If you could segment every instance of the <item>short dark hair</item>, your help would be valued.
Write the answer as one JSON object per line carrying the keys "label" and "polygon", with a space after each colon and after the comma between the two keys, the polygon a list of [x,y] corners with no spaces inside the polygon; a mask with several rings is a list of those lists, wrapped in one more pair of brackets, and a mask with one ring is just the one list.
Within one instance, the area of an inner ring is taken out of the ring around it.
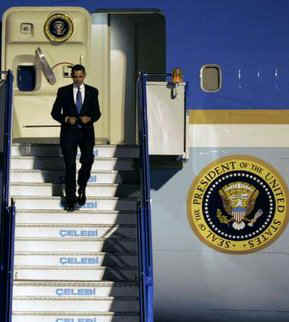
{"label": "short dark hair", "polygon": [[74,73],[74,72],[78,71],[82,71],[85,75],[86,73],[86,71],[84,66],[80,64],[77,64],[73,66],[71,72],[72,76]]}

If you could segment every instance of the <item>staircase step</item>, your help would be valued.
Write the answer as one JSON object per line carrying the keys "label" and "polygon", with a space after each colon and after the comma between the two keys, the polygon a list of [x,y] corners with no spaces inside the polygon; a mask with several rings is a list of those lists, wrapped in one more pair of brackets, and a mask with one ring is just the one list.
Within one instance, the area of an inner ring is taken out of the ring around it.
{"label": "staircase step", "polygon": [[66,282],[62,281],[58,282],[53,281],[51,282],[40,281],[35,282],[29,281],[15,281],[13,291],[13,296],[17,297],[22,296],[30,296],[37,295],[41,297],[68,297],[87,296],[92,297],[99,296],[103,297],[108,296],[138,296],[138,287],[136,283],[130,282],[71,282],[73,281]]}
{"label": "staircase step", "polygon": [[[56,144],[41,144],[17,143],[12,145],[11,150],[11,155],[14,156],[58,156],[62,155],[60,146]],[[96,145],[94,148],[94,155],[97,157],[118,157],[137,158],[139,154],[139,149],[137,146],[115,145]]]}
{"label": "staircase step", "polygon": [[[64,162],[62,157],[54,157],[50,156],[46,157],[33,157],[29,156],[19,157],[16,156],[11,158],[11,163],[10,165],[11,169],[21,169],[19,170],[28,169],[53,170],[64,169]],[[134,170],[135,165],[133,159],[125,158],[118,159],[116,158],[95,158],[92,168],[93,171],[100,170]],[[81,166],[78,159],[76,163],[78,168]]]}
{"label": "staircase step", "polygon": [[86,312],[77,313],[69,312],[57,312],[53,313],[47,312],[41,312],[37,313],[33,312],[14,312],[12,316],[12,322],[65,322],[139,322],[140,319],[137,313],[123,312],[116,312],[118,313],[110,312]]}
{"label": "staircase step", "polygon": [[115,281],[136,281],[137,277],[137,270],[134,268],[126,268],[102,267],[97,266],[91,267],[78,267],[70,266],[62,267],[54,266],[56,267],[48,266],[22,266],[14,266],[14,280],[44,281],[53,281],[57,280],[62,281],[100,281],[104,280]]}
{"label": "staircase step", "polygon": [[40,238],[16,238],[15,245],[15,252],[35,252],[39,251],[52,252],[67,252],[71,251],[76,252],[115,252],[136,253],[136,240],[132,238],[133,239],[122,239],[110,238],[106,239],[102,238],[88,239],[89,240],[79,239],[80,240],[72,239],[65,239],[65,240],[57,238],[44,239]]}
{"label": "staircase step", "polygon": [[[106,210],[135,210],[137,202],[135,198],[128,198],[106,197],[88,197],[86,204],[81,208],[83,209]],[[63,203],[60,197],[23,196],[12,196],[15,201],[17,209],[56,209],[63,210]]]}
{"label": "staircase step", "polygon": [[65,239],[70,238],[81,239],[79,238],[87,239],[114,237],[125,237],[136,238],[136,225],[95,225],[91,224],[83,225],[85,224],[79,225],[50,224],[18,224],[16,227],[16,237],[25,237],[60,238]]}
{"label": "staircase step", "polygon": [[130,266],[131,267],[137,267],[138,263],[136,255],[128,255],[124,253],[102,253],[84,252],[80,253],[68,252],[56,253],[42,252],[36,251],[38,252],[17,252],[15,255],[14,264],[18,266],[25,266],[39,265],[59,267],[65,267],[69,266],[78,267],[93,267],[97,266],[116,267],[121,268]]}
{"label": "staircase step", "polygon": [[17,209],[16,214],[16,224],[65,224],[82,225],[86,223],[95,224],[106,224],[110,225],[119,224],[136,224],[137,215],[135,211],[127,210],[129,211],[111,210],[94,210],[82,209],[72,212],[67,212],[62,209],[57,210],[29,209]]}
{"label": "staircase step", "polygon": [[[64,170],[44,170],[30,169],[26,170],[22,169],[15,169],[10,171],[10,183],[21,182],[27,182],[42,183],[46,182],[57,183],[64,183]],[[88,182],[88,185],[97,183],[104,184],[125,183],[129,183],[133,184],[138,182],[138,177],[134,171],[122,171],[110,170],[104,171],[92,171],[90,178]]]}
{"label": "staircase step", "polygon": [[13,310],[18,311],[47,311],[54,312],[58,311],[83,312],[92,311],[105,312],[109,311],[128,312],[134,312],[138,311],[138,299],[135,297],[101,297],[91,298],[83,297],[67,298],[63,297],[59,298],[58,297],[52,298],[48,297],[40,297],[14,297],[13,302]]}
{"label": "staircase step", "polygon": [[[64,193],[64,184],[41,183],[43,184],[35,183],[29,183],[17,182],[10,185],[10,191],[11,195],[19,195],[23,196],[27,195],[34,196],[62,196]],[[120,184],[91,184],[87,187],[86,192],[87,196],[103,196],[107,197],[112,196],[125,197],[138,195],[139,186],[134,185]]]}

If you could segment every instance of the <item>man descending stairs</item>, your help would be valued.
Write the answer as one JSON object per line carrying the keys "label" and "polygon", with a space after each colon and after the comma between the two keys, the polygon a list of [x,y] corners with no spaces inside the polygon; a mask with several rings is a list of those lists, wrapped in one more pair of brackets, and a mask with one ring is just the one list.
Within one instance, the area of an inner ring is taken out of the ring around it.
{"label": "man descending stairs", "polygon": [[10,194],[16,202],[16,229],[13,300],[13,322],[109,322],[134,322],[139,321],[138,291],[136,207],[139,188],[139,183],[135,160],[138,156],[137,147],[113,146],[95,146],[95,160],[87,189],[87,203],[77,211],[70,213],[63,210],[62,199],[63,183],[63,163],[58,145],[13,144],[12,149],[10,183]]}

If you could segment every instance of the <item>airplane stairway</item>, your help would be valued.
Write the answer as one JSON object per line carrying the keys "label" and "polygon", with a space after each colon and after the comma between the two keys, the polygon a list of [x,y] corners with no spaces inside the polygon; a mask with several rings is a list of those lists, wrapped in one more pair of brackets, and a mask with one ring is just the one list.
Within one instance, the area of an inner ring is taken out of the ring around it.
{"label": "airplane stairway", "polygon": [[16,223],[12,322],[132,322],[139,321],[138,287],[137,228],[136,224],[137,216],[136,210],[139,191],[139,179],[136,164],[138,149],[134,146],[95,146],[95,160],[87,189],[87,203],[77,211],[69,213],[63,210],[62,202],[63,182],[63,162],[58,144],[46,144],[15,143],[11,147],[10,196],[16,201]]}

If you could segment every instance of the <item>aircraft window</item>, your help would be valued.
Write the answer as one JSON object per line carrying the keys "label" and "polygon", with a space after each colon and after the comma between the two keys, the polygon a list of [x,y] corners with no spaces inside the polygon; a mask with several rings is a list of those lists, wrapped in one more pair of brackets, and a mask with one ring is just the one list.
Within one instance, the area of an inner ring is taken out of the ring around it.
{"label": "aircraft window", "polygon": [[31,91],[35,90],[36,84],[36,70],[34,65],[19,65],[17,68],[17,85],[20,91]]}
{"label": "aircraft window", "polygon": [[222,76],[221,67],[217,65],[216,65],[209,64],[202,66],[200,75],[201,85],[201,89],[206,92],[216,92],[220,90],[222,86]]}

